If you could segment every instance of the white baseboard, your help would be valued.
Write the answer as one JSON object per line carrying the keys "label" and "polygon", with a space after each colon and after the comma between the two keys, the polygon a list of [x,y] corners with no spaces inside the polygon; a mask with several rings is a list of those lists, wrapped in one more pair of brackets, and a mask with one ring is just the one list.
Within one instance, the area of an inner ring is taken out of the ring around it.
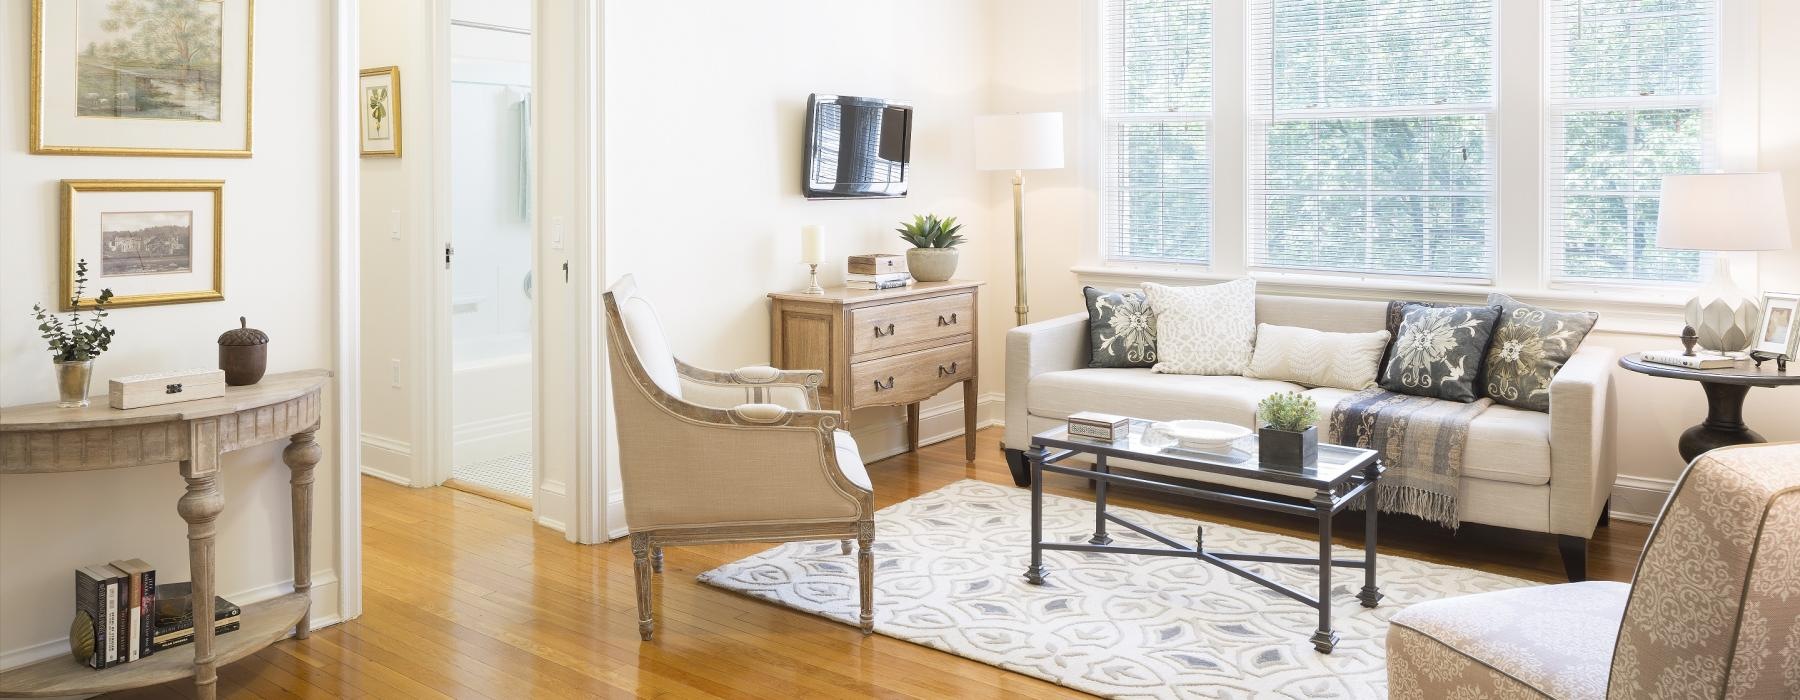
{"label": "white baseboard", "polygon": [[[865,464],[902,454],[908,450],[904,411],[898,411],[897,418],[875,422],[867,420],[868,412],[859,413],[852,430]],[[964,432],[963,407],[961,402],[922,408],[920,418],[920,445],[927,445],[962,436]],[[977,397],[977,430],[1004,424],[1004,393],[993,392]]]}
{"label": "white baseboard", "polygon": [[1611,517],[1625,522],[1644,523],[1653,523],[1660,513],[1675,485],[1675,480],[1619,475],[1612,490],[1612,501],[1609,511]]}
{"label": "white baseboard", "polygon": [[492,418],[466,422],[453,426],[454,443],[453,453],[458,465],[491,460],[532,451],[532,415],[529,411]]}
{"label": "white baseboard", "polygon": [[[325,570],[314,575],[311,588],[312,610],[316,611],[311,620],[311,628],[315,630],[341,622],[338,591],[338,577],[335,570]],[[0,653],[0,670],[8,670],[69,653],[69,640],[65,636]],[[225,593],[220,595],[241,605],[256,603],[283,595],[293,590],[293,580],[289,579],[235,593]]]}
{"label": "white baseboard", "polygon": [[535,519],[536,524],[551,529],[560,533],[567,533],[566,525],[560,520],[543,515],[538,515]]}
{"label": "white baseboard", "polygon": [[404,486],[412,487],[416,485],[409,475],[413,473],[413,457],[409,443],[366,432],[360,435],[361,473]]}

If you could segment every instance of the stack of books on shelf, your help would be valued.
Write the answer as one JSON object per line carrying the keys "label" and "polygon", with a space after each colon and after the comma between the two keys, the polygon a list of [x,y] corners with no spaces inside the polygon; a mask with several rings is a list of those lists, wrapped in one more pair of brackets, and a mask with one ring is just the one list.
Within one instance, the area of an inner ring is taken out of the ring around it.
{"label": "stack of books on shelf", "polygon": [[[156,584],[156,571],[140,558],[84,567],[76,570],[76,618],[71,630],[72,650],[81,663],[96,669],[104,669],[137,660],[163,650],[190,643],[193,633],[190,583]],[[238,630],[241,620],[241,609],[223,598],[215,597],[215,634]]]}
{"label": "stack of books on shelf", "polygon": [[904,256],[888,254],[865,254],[849,256],[847,263],[846,287],[850,289],[871,290],[881,290],[905,287],[913,282]]}
{"label": "stack of books on shelf", "polygon": [[1641,359],[1646,362],[1676,366],[1692,369],[1716,369],[1730,367],[1736,363],[1735,359],[1725,355],[1708,351],[1696,350],[1693,355],[1687,355],[1680,349],[1646,351],[1640,354]]}

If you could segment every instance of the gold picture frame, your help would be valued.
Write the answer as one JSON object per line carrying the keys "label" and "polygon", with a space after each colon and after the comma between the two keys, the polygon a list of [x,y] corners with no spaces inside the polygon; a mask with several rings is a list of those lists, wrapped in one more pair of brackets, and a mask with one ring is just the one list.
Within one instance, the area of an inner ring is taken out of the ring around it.
{"label": "gold picture frame", "polygon": [[[134,72],[111,65],[114,82],[126,86],[111,93],[83,89],[80,84],[89,68],[77,55],[45,65],[48,42],[53,35],[58,46],[78,47],[82,29],[76,29],[73,14],[81,2],[99,2],[103,0],[58,0],[50,4],[57,22],[53,28],[45,25],[53,16],[46,12],[46,0],[33,0],[31,38],[29,152],[44,155],[97,155],[165,157],[248,157],[252,156],[254,88],[254,0],[194,0],[219,6],[218,78],[211,87],[218,95],[200,95],[218,101],[212,118],[179,118],[81,114],[91,99],[101,101],[129,96],[136,102],[137,84],[119,75]],[[74,109],[74,113],[51,123],[46,114],[46,101]],[[241,71],[243,88],[242,97],[227,94],[224,86],[238,83],[225,78]],[[185,76],[174,80],[207,84],[203,69],[201,77]],[[137,75],[138,80],[154,82],[173,78]],[[235,102],[242,101],[241,127],[236,121]],[[57,84],[45,84],[55,71]],[[241,33],[241,44],[231,39]]]}
{"label": "gold picture frame", "polygon": [[360,156],[366,157],[401,157],[403,130],[400,70],[396,65],[360,70],[357,101]]}
{"label": "gold picture frame", "polygon": [[[76,261],[86,259],[90,264],[89,295],[109,287],[115,290],[108,308],[223,301],[223,180],[62,180],[60,275],[60,306],[64,311],[92,307],[92,295],[74,301]],[[119,211],[108,211],[88,198],[114,194]],[[172,202],[148,210],[144,205],[155,194],[171,195]],[[194,259],[203,250],[210,259],[210,266]],[[150,244],[162,243],[160,251],[148,250]],[[106,230],[112,224],[123,230]]]}

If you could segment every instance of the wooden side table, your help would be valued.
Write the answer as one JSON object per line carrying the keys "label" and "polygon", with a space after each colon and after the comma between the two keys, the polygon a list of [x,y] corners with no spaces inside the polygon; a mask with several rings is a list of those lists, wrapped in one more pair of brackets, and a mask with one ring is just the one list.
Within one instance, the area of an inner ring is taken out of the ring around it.
{"label": "wooden side table", "polygon": [[0,673],[0,697],[46,697],[94,694],[154,685],[193,676],[198,698],[211,700],[217,693],[217,666],[242,658],[286,637],[290,629],[301,640],[310,635],[310,590],[313,469],[323,452],[314,437],[320,423],[321,390],[330,373],[320,369],[269,375],[256,385],[228,388],[223,397],[119,411],[102,405],[66,410],[50,403],[0,409],[0,474],[68,472],[178,463],[187,488],[175,508],[188,525],[189,557],[195,620],[213,619],[216,522],[225,504],[218,480],[221,454],[284,439],[289,441],[281,457],[290,471],[295,592],[242,607],[240,629],[216,641],[212,624],[196,625],[191,650],[178,648],[102,671],[77,663],[67,655]]}
{"label": "wooden side table", "polygon": [[837,287],[812,295],[796,292],[771,292],[771,364],[781,369],[822,369],[826,376],[820,390],[823,407],[840,411],[847,429],[854,409],[875,406],[906,405],[909,450],[919,445],[919,402],[955,384],[963,385],[966,460],[974,460],[978,375],[978,294],[983,282],[954,280],[919,284],[897,290],[867,291]]}
{"label": "wooden side table", "polygon": [[1685,463],[1712,449],[1732,445],[1767,442],[1762,436],[1749,428],[1743,420],[1743,403],[1750,388],[1800,385],[1800,375],[1778,370],[1773,362],[1759,368],[1746,359],[1731,367],[1707,370],[1692,369],[1643,361],[1639,352],[1620,357],[1619,365],[1625,369],[1653,376],[1688,380],[1699,382],[1707,397],[1708,413],[1705,421],[1684,431],[1679,439],[1678,448]]}

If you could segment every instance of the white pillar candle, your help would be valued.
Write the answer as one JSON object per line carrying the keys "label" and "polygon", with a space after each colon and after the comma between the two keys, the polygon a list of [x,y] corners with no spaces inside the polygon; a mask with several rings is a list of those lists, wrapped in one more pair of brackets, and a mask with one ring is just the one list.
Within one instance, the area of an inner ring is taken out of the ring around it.
{"label": "white pillar candle", "polygon": [[802,228],[802,263],[811,264],[821,264],[825,262],[824,239],[824,227],[820,225],[807,225]]}

